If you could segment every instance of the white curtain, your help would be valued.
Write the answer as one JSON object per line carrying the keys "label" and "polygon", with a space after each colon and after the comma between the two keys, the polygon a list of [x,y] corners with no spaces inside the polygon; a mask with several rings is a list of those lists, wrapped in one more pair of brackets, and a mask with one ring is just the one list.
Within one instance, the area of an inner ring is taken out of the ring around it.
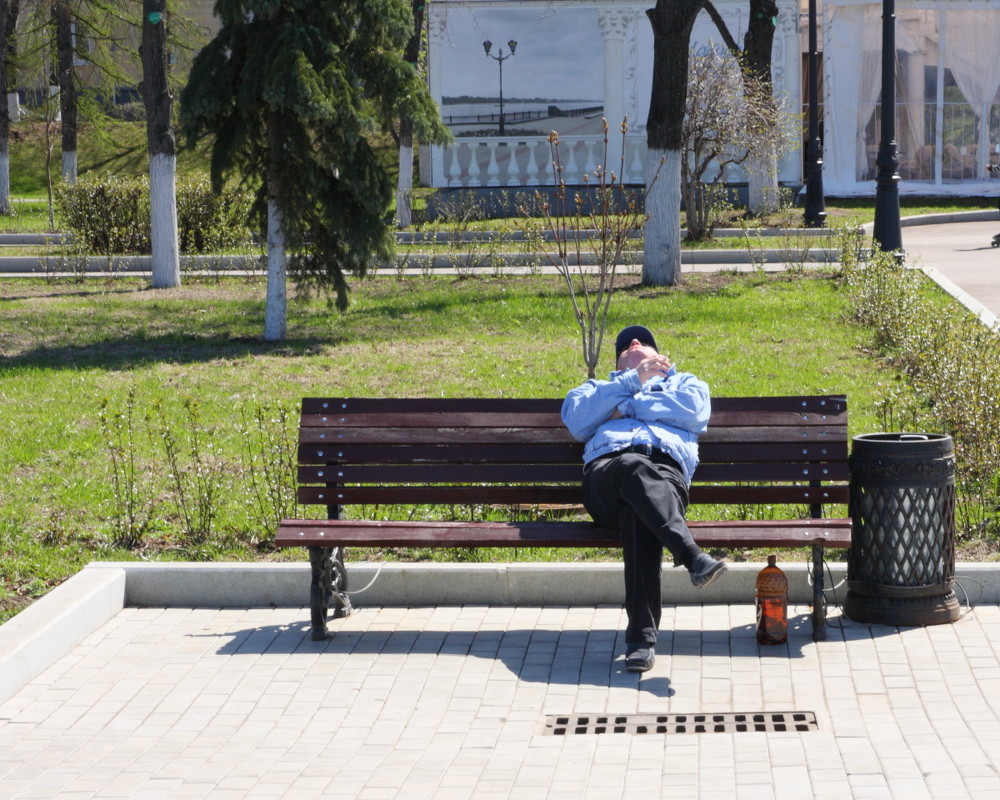
{"label": "white curtain", "polygon": [[866,142],[865,128],[880,97],[881,87],[881,3],[850,5],[829,5],[824,23],[825,80],[824,147],[824,184],[827,192],[848,191],[853,192],[869,167],[877,149],[878,134]]}
{"label": "white curtain", "polygon": [[1000,60],[997,56],[997,49],[1000,44],[1000,8],[996,11],[968,10],[955,10],[939,11],[942,27],[946,27],[946,47],[943,57],[944,66],[951,70],[952,76],[972,110],[978,123],[976,176],[983,176],[989,144],[989,110],[1000,87]]}
{"label": "white curtain", "polygon": [[871,142],[867,140],[866,127],[876,105],[881,98],[881,86],[882,78],[881,5],[876,5],[862,6],[863,16],[860,20],[861,30],[857,32],[856,42],[860,42],[860,78],[857,123],[859,145],[856,150],[856,175],[859,180],[865,176],[869,166],[874,160],[880,135],[876,132]]}

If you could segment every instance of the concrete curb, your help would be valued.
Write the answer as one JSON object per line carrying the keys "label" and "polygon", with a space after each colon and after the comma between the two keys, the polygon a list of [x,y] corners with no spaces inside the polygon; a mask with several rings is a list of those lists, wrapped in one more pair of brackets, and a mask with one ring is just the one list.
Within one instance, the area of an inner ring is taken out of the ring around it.
{"label": "concrete curb", "polygon": [[999,317],[946,277],[935,267],[921,266],[921,270],[944,291],[971,312],[983,324],[994,331],[1000,329],[1000,322]]}
{"label": "concrete curb", "polygon": [[115,617],[124,608],[127,582],[127,570],[109,564],[109,569],[84,569],[55,589],[36,601],[0,627],[0,702],[4,701],[60,658],[66,655],[90,634]]}

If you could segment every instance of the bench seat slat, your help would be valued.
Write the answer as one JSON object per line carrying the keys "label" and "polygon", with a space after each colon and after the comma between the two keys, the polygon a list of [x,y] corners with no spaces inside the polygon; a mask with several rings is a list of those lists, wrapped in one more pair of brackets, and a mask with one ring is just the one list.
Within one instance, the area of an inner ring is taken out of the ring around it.
{"label": "bench seat slat", "polygon": [[[522,523],[480,522],[472,524],[457,522],[420,522],[291,519],[281,521],[275,542],[281,547],[304,546],[322,546],[449,547],[485,546],[620,547],[617,531],[598,526],[591,522],[526,522]],[[689,525],[697,542],[703,546],[756,547],[798,547],[812,545],[844,549],[850,545],[850,519],[833,519],[706,522],[692,521]]]}
{"label": "bench seat slat", "polygon": [[[582,498],[582,489],[578,485],[530,486],[426,486],[299,487],[298,502],[304,505],[320,505],[469,504],[519,505],[528,504],[579,504]],[[690,503],[743,504],[753,503],[810,505],[820,503],[846,503],[848,499],[848,485],[838,485],[817,487],[781,485],[765,486],[706,486],[697,484],[691,487]]]}

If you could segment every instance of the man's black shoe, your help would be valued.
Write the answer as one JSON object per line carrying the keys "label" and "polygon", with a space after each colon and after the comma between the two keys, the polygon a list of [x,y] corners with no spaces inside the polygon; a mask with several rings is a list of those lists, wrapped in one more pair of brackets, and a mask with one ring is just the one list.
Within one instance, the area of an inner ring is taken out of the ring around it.
{"label": "man's black shoe", "polygon": [[652,645],[644,644],[628,645],[626,656],[626,669],[631,672],[644,672],[650,670],[653,666],[655,662],[655,651]]}
{"label": "man's black shoe", "polygon": [[690,570],[690,576],[692,584],[697,588],[703,588],[707,586],[723,575],[727,570],[726,564],[715,559],[706,553],[700,553],[696,558],[693,563]]}

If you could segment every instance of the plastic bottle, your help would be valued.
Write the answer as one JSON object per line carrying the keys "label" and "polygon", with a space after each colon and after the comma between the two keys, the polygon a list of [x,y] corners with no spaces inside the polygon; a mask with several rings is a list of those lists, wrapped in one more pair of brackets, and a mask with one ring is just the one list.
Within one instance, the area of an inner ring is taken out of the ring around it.
{"label": "plastic bottle", "polygon": [[776,566],[776,555],[768,555],[768,564],[758,575],[756,582],[756,603],[757,641],[762,644],[781,644],[787,642],[787,603],[788,581],[783,571]]}

